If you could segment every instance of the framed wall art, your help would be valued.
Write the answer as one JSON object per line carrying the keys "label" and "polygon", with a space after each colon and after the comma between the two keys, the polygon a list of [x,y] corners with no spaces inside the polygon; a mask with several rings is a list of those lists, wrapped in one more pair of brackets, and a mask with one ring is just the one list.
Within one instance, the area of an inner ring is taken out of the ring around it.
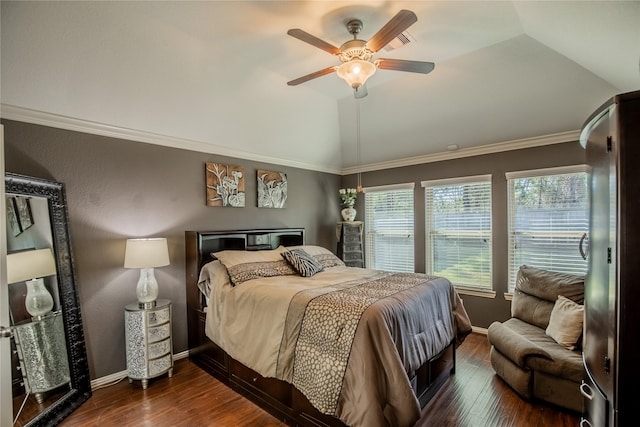
{"label": "framed wall art", "polygon": [[17,214],[17,210],[15,202],[15,197],[6,197],[7,215],[7,231],[11,233],[13,237],[18,236],[22,231],[18,218]]}
{"label": "framed wall art", "polygon": [[271,208],[284,208],[287,200],[287,177],[285,173],[281,172],[262,170],[258,169],[257,172],[257,199],[258,207]]}
{"label": "framed wall art", "polygon": [[24,231],[33,225],[33,217],[30,204],[29,198],[23,197],[15,197],[15,201],[16,211],[20,225],[20,228]]}
{"label": "framed wall art", "polygon": [[245,207],[245,192],[244,169],[243,167],[207,162],[205,166],[206,174],[206,202],[207,206],[240,207]]}

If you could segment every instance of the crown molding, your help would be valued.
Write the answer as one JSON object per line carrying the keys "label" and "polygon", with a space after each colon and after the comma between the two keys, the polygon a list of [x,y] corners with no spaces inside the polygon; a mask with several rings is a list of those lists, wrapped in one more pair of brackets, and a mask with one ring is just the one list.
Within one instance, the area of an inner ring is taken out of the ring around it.
{"label": "crown molding", "polygon": [[0,104],[0,117],[7,119],[56,128],[139,142],[236,158],[334,174],[343,175],[409,166],[468,157],[575,141],[579,141],[580,130],[571,131],[480,146],[389,161],[356,166],[340,169],[329,168],[313,164],[260,155],[205,142],[192,140],[121,127],[5,104]]}
{"label": "crown molding", "polygon": [[5,104],[0,104],[0,118],[73,131],[163,146],[225,156],[254,161],[335,174],[341,174],[341,170],[324,167],[318,165],[256,154],[210,143],[175,137],[100,123],[16,106]]}
{"label": "crown molding", "polygon": [[413,157],[385,162],[374,163],[346,168],[341,170],[342,175],[381,170],[386,169],[402,167],[461,158],[529,148],[562,143],[579,141],[580,134],[580,130],[575,130],[542,136],[515,140],[456,150]]}

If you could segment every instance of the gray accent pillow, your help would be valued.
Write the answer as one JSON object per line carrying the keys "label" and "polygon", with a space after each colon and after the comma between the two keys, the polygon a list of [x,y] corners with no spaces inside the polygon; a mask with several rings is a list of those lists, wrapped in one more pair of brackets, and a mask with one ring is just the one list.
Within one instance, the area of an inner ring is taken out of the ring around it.
{"label": "gray accent pillow", "polygon": [[315,258],[302,249],[291,249],[281,253],[281,255],[302,277],[310,277],[323,270],[323,265]]}
{"label": "gray accent pillow", "polygon": [[288,247],[289,250],[296,249],[302,249],[322,264],[323,268],[328,268],[338,266],[345,266],[344,262],[329,250],[323,247],[314,245],[300,245]]}

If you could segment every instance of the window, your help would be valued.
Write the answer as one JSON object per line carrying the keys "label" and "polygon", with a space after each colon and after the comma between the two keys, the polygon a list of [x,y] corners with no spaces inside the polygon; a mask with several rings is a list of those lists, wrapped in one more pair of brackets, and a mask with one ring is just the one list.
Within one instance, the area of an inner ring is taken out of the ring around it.
{"label": "window", "polygon": [[365,188],[365,251],[366,257],[365,264],[367,268],[404,272],[414,272],[414,183]]}
{"label": "window", "polygon": [[492,290],[492,238],[491,205],[491,175],[477,176],[422,182],[425,193],[425,231],[426,273],[445,277],[457,286],[478,289]]}
{"label": "window", "polygon": [[586,274],[587,263],[580,254],[579,245],[582,237],[588,230],[588,199],[586,166],[567,167],[507,173],[508,191],[509,241],[509,292],[513,292],[519,267],[524,264],[539,268],[574,274]]}

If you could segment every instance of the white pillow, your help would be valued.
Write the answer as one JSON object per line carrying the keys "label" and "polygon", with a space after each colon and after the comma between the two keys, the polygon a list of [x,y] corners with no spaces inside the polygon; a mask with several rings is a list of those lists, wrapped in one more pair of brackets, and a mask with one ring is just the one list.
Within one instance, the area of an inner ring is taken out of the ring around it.
{"label": "white pillow", "polygon": [[212,256],[217,259],[228,268],[239,264],[257,262],[273,261],[282,259],[280,253],[286,250],[282,245],[276,249],[268,250],[249,251],[243,250],[227,250],[211,253]]}
{"label": "white pillow", "polygon": [[584,311],[584,306],[577,303],[563,296],[559,295],[555,303],[550,316],[549,324],[545,331],[546,334],[552,338],[559,344],[570,350],[575,350],[579,339],[583,331]]}

